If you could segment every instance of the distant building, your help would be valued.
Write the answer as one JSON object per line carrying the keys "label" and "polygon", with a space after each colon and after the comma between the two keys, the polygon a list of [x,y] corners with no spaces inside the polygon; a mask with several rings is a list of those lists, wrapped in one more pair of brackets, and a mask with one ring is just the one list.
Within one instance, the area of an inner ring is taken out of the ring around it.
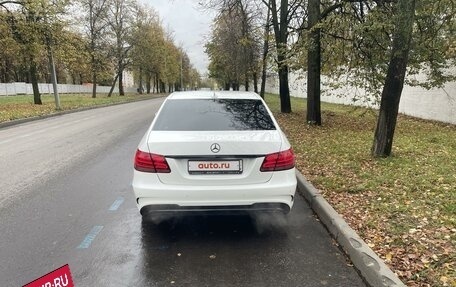
{"label": "distant building", "polygon": [[132,71],[124,70],[123,73],[123,86],[126,88],[134,87],[135,85],[134,80],[133,73]]}

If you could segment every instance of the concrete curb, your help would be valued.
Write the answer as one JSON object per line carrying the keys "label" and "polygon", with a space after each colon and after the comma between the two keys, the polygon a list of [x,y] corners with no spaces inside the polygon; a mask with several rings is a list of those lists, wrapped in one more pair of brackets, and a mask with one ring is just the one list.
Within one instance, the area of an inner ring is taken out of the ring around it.
{"label": "concrete curb", "polygon": [[71,110],[67,110],[39,116],[24,118],[0,123],[0,129],[20,124],[38,120],[54,117],[73,113],[89,110],[106,107],[113,106],[130,103],[148,100],[161,98],[167,96],[159,96],[161,97],[157,97],[141,99],[123,102],[99,105],[73,109]]}
{"label": "concrete curb", "polygon": [[310,206],[338,243],[339,243],[350,258],[354,265],[365,279],[369,285],[376,287],[393,287],[406,286],[388,267],[375,253],[344,220],[324,198],[316,188],[312,184],[307,181],[301,173],[297,171],[298,192],[303,195],[308,202]]}

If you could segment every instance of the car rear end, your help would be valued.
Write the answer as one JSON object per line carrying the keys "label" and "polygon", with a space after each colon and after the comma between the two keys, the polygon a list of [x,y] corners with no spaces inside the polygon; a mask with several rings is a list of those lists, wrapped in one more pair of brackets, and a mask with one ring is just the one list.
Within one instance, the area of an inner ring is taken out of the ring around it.
{"label": "car rear end", "polygon": [[133,187],[138,207],[143,215],[151,213],[188,212],[208,212],[227,213],[243,211],[278,211],[286,213],[292,208],[296,184],[294,165],[294,156],[290,145],[261,98],[254,93],[216,93],[211,92],[195,93],[177,93],[169,96],[162,106],[148,131],[140,143],[136,154]]}

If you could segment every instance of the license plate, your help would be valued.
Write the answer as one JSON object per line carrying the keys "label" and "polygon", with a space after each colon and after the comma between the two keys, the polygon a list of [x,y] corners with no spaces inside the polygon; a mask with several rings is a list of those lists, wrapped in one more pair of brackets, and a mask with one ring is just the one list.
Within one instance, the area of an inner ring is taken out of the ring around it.
{"label": "license plate", "polygon": [[198,161],[188,160],[188,170],[189,174],[241,174],[243,169],[242,164],[242,160],[228,160],[206,161]]}

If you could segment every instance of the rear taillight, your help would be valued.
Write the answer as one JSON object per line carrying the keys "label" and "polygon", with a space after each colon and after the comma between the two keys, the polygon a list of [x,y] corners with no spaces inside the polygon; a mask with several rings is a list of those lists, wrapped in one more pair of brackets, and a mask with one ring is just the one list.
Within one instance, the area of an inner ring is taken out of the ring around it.
{"label": "rear taillight", "polygon": [[264,160],[260,169],[261,172],[277,171],[286,170],[294,168],[295,164],[295,157],[292,149],[290,147],[290,149],[280,152],[267,155],[266,155]]}
{"label": "rear taillight", "polygon": [[165,157],[161,155],[154,154],[141,151],[137,150],[134,163],[134,168],[139,171],[153,173],[170,173],[171,171]]}

